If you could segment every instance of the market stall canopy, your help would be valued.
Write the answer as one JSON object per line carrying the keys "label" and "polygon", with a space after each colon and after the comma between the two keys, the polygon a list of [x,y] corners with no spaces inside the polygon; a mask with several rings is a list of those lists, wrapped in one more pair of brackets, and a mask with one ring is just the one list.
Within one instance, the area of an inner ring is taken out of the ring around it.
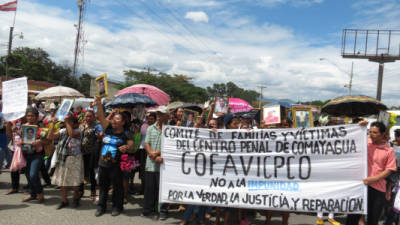
{"label": "market stall canopy", "polygon": [[39,93],[35,98],[38,100],[58,99],[63,98],[73,98],[84,97],[84,95],[78,91],[72,88],[61,86],[56,86],[44,90]]}
{"label": "market stall canopy", "polygon": [[387,110],[387,106],[382,103],[376,99],[368,96],[359,95],[361,96],[350,96],[340,97],[332,100],[322,107],[321,113],[324,113],[333,116],[340,116],[355,117],[371,115],[378,114],[382,110]]}
{"label": "market stall canopy", "polygon": [[146,84],[136,84],[129,87],[123,89],[118,92],[115,96],[119,96],[123,94],[132,93],[144,94],[145,95],[149,97],[159,105],[168,105],[170,101],[170,99],[169,95],[165,93],[165,92],[154,86]]}
{"label": "market stall canopy", "polygon": [[106,108],[120,108],[131,109],[137,106],[138,105],[143,105],[146,107],[150,107],[155,106],[158,104],[157,103],[147,96],[142,94],[132,93],[126,93],[128,94],[123,94],[118,96],[115,98],[110,102],[106,104]]}

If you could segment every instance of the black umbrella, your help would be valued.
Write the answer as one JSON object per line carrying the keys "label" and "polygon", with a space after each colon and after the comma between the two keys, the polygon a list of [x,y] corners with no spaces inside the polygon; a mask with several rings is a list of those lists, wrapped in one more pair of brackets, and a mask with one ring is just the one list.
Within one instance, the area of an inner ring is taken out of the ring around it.
{"label": "black umbrella", "polygon": [[340,97],[332,100],[322,107],[321,113],[324,113],[333,116],[340,116],[355,117],[379,114],[379,111],[383,110],[387,110],[387,106],[382,103],[376,99],[371,97],[360,95],[362,96],[350,96]]}
{"label": "black umbrella", "polygon": [[143,105],[146,107],[150,107],[155,106],[158,104],[150,98],[145,95],[136,93],[126,93],[128,94],[123,94],[118,96],[115,98],[110,102],[106,104],[106,108],[129,108],[127,109],[133,108],[138,105]]}

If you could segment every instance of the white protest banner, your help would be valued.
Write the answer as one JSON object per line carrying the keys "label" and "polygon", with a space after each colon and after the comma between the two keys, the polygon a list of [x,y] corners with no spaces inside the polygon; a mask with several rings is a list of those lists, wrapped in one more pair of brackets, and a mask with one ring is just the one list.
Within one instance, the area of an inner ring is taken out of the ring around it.
{"label": "white protest banner", "polygon": [[353,213],[366,214],[367,207],[367,188],[361,180],[367,176],[367,139],[366,128],[358,125],[347,125],[298,129],[229,130],[216,130],[202,129],[168,126],[163,127],[162,136],[162,156],[164,160],[160,170],[160,202],[227,207],[279,210],[286,211]]}
{"label": "white protest banner", "polygon": [[2,83],[2,111],[5,121],[12,121],[20,118],[24,116],[25,114],[28,102],[28,91],[27,78],[23,77],[3,82]]}

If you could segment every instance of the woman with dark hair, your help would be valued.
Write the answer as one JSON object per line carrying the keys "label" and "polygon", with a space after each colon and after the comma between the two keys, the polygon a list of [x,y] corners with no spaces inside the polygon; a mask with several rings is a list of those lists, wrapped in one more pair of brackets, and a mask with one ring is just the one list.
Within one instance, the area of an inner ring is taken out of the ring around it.
{"label": "woman with dark hair", "polygon": [[105,118],[103,108],[100,97],[96,97],[95,103],[98,109],[97,115],[104,132],[104,136],[102,140],[102,145],[99,162],[99,175],[100,197],[97,210],[94,216],[100,216],[105,213],[109,189],[111,184],[113,185],[112,202],[112,216],[116,216],[120,214],[123,209],[123,201],[124,193],[122,181],[123,179],[123,174],[120,167],[120,158],[122,154],[134,151],[134,144],[130,136],[126,134],[125,129],[127,119],[123,116],[125,115],[114,111],[110,121]]}
{"label": "woman with dark hair", "polygon": [[[95,129],[96,123],[95,113],[91,110],[87,110],[84,116],[83,122],[79,128],[82,134],[82,144],[81,149],[83,157],[84,163],[84,170],[85,178],[89,178],[91,185],[91,197],[93,201],[96,196],[96,188],[95,169],[97,166],[98,159],[97,157],[99,149],[99,142],[96,133]],[[81,189],[82,194],[84,189],[82,184]]]}
{"label": "woman with dark hair", "polygon": [[[39,174],[40,173],[40,169],[43,163],[43,156],[44,154],[42,140],[37,135],[37,139],[31,144],[22,144],[22,148],[24,156],[26,160],[26,169],[25,173],[28,181],[29,194],[31,194],[26,198],[21,201],[25,202],[37,199],[41,204],[44,200],[44,196]],[[23,125],[38,125],[38,118],[39,114],[36,108],[28,107],[26,111],[26,115],[25,115],[27,123]]]}
{"label": "woman with dark hair", "polygon": [[79,129],[79,123],[77,118],[72,116],[72,117],[67,116],[65,119],[66,128],[61,129],[58,133],[54,133],[53,126],[50,127],[49,133],[47,138],[50,140],[59,139],[56,152],[56,167],[52,180],[55,185],[61,187],[62,198],[61,202],[56,209],[60,209],[69,205],[67,195],[68,187],[72,187],[74,191],[73,204],[74,209],[78,207],[80,198],[79,187],[83,181],[84,173],[83,162],[81,148],[81,132]]}

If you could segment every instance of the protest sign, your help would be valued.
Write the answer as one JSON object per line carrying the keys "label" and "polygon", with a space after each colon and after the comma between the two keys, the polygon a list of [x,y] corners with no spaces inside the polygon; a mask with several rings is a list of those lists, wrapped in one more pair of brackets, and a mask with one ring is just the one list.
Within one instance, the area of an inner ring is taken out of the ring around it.
{"label": "protest sign", "polygon": [[5,121],[12,121],[20,118],[24,116],[26,111],[28,100],[28,91],[27,78],[23,77],[3,82],[2,83],[2,111]]}
{"label": "protest sign", "polygon": [[227,130],[216,130],[202,129],[168,126],[163,127],[162,136],[162,156],[165,162],[161,165],[160,192],[160,202],[228,207],[279,210],[288,211],[350,213],[361,213],[366,214],[367,204],[367,189],[362,180],[367,176],[367,140],[366,128],[358,125],[347,125],[300,129]]}

